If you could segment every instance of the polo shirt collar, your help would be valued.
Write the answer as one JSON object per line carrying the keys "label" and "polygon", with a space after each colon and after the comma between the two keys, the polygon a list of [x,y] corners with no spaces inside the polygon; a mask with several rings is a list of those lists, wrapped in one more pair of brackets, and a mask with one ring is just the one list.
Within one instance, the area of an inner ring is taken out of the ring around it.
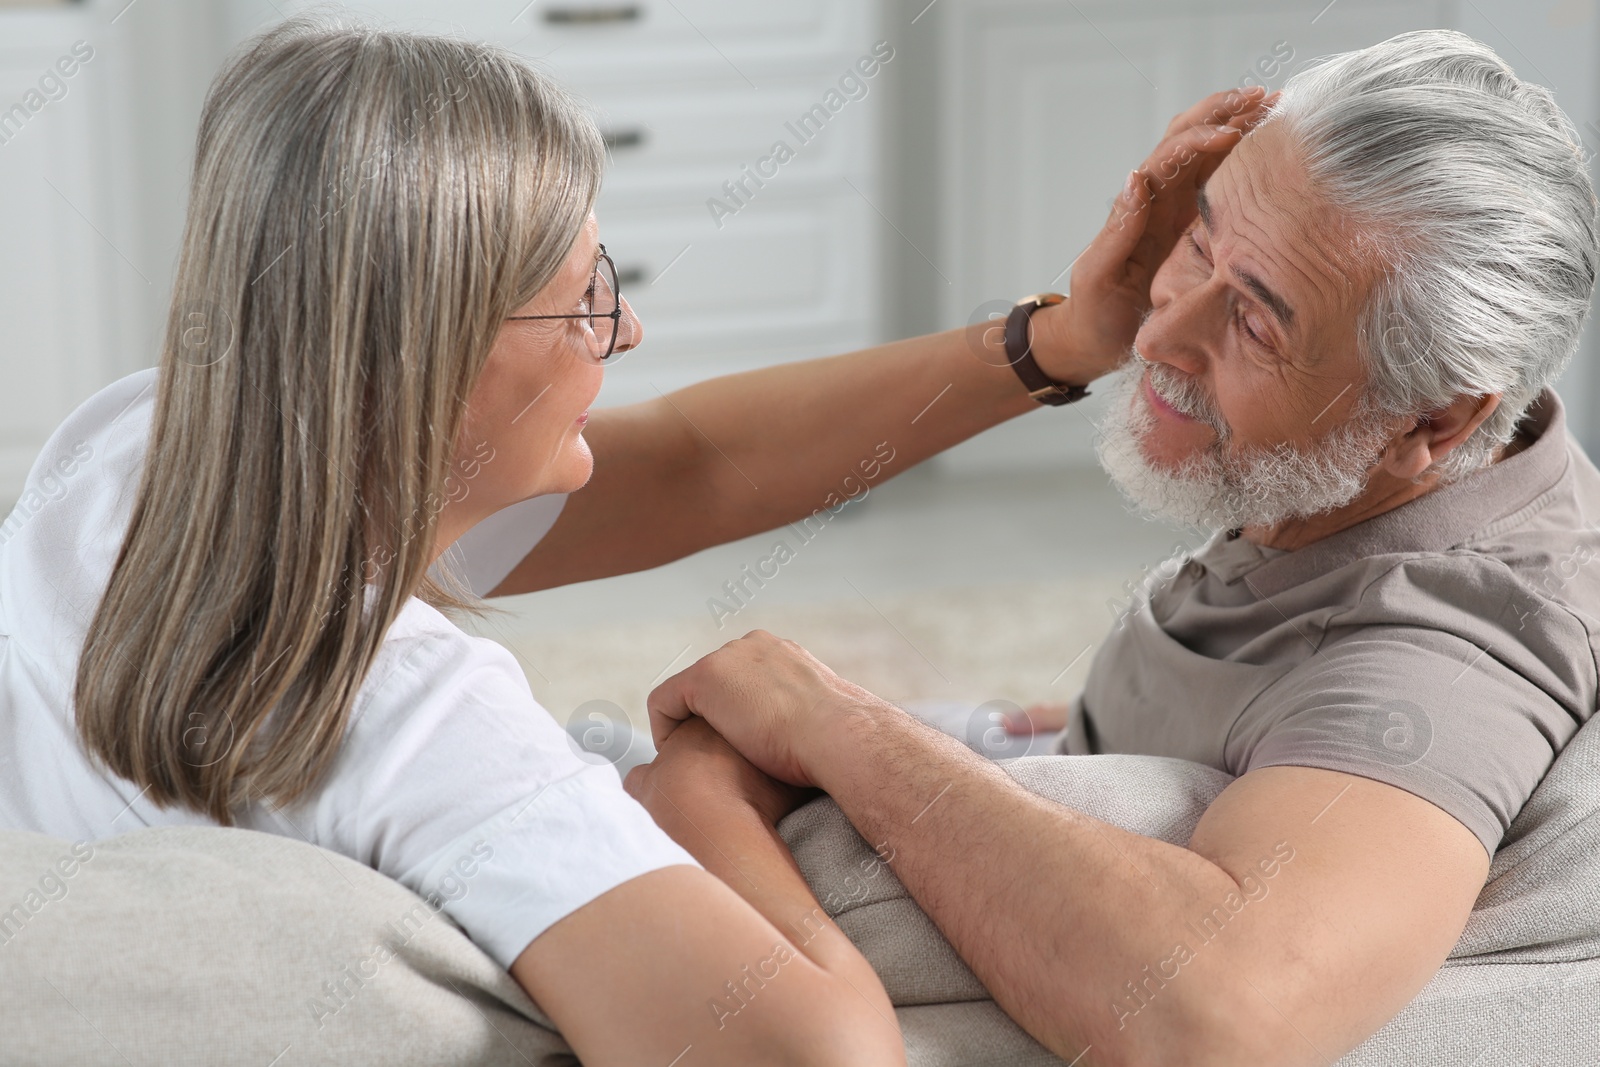
{"label": "polo shirt collar", "polygon": [[1544,390],[1529,409],[1521,424],[1538,436],[1526,449],[1455,482],[1302,548],[1266,559],[1254,567],[1229,568],[1229,575],[1218,575],[1230,583],[1248,572],[1250,588],[1260,597],[1268,598],[1366,557],[1397,553],[1438,553],[1469,540],[1497,520],[1521,510],[1551,490],[1567,472],[1570,462],[1563,404],[1552,390]]}

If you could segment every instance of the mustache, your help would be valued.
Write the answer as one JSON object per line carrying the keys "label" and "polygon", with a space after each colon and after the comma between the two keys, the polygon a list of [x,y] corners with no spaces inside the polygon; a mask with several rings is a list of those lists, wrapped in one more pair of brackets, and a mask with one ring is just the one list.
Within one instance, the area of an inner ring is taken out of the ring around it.
{"label": "mustache", "polygon": [[1226,440],[1230,435],[1230,429],[1221,412],[1196,379],[1168,365],[1151,361],[1142,356],[1136,346],[1130,350],[1135,366],[1142,368],[1152,390],[1159,398],[1181,414],[1205,423],[1212,428],[1220,440]]}

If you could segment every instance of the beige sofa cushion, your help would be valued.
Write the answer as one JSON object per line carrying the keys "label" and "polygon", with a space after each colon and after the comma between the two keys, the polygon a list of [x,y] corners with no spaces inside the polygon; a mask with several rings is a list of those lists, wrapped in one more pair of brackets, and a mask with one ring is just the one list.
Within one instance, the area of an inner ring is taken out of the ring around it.
{"label": "beige sofa cushion", "polygon": [[404,1063],[526,1067],[557,1067],[578,1062],[513,980],[444,916],[406,888],[351,859],[287,838],[232,828],[157,828],[77,846],[32,833],[0,833],[0,987],[7,1007],[0,1056],[5,1064],[138,1065],[390,1065]]}

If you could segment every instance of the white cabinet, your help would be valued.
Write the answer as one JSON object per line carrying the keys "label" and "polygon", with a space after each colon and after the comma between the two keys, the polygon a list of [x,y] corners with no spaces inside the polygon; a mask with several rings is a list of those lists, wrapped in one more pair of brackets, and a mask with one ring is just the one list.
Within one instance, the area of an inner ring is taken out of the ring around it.
{"label": "white cabinet", "polygon": [[[602,403],[632,402],[711,376],[776,362],[857,348],[883,340],[880,252],[886,226],[874,212],[881,193],[882,62],[872,55],[880,30],[878,4],[869,0],[717,0],[546,2],[526,10],[515,48],[539,60],[590,103],[612,144],[612,162],[597,210],[606,243],[617,260],[622,287],[644,322],[646,343],[608,372]],[[863,78],[856,66],[865,59],[875,75]]]}
{"label": "white cabinet", "polygon": [[[944,0],[929,13],[939,21],[940,209],[938,261],[951,278],[939,304],[942,327],[967,322],[984,304],[1047,288],[1065,290],[1069,266],[1103,224],[1128,172],[1152,150],[1172,117],[1205,95],[1240,83],[1249,75],[1273,89],[1317,56],[1363,47],[1408,29],[1458,27],[1490,43],[1526,78],[1542,81],[1600,66],[1600,27],[1591,15],[1581,34],[1532,28],[1511,3],[1480,0],[1465,6],[1444,0],[1339,0],[1331,6],[1254,0],[1085,0]],[[1088,417],[1035,415],[991,432],[950,455],[956,468],[978,469],[1041,462],[1090,462],[1093,428]],[[1596,89],[1588,75],[1553,83],[1560,101],[1580,125],[1594,116]],[[1590,422],[1588,362],[1582,354],[1562,386],[1576,424]],[[1092,417],[1098,409],[1092,397],[1078,413]]]}

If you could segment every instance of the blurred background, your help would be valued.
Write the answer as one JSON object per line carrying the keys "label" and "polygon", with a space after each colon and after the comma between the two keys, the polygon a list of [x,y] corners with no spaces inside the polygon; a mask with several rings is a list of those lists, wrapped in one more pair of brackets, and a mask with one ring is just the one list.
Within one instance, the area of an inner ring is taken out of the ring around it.
{"label": "blurred background", "polygon": [[[598,214],[625,292],[647,326],[647,342],[609,373],[601,403],[632,403],[704,377],[964,324],[1032,291],[1065,288],[1070,264],[1101,225],[1127,171],[1145,157],[1172,116],[1206,93],[1245,83],[1276,88],[1311,59],[1421,27],[1456,27],[1491,44],[1521,75],[1552,87],[1593,153],[1600,148],[1600,20],[1593,0],[476,0],[377,0],[345,7],[382,24],[461,35],[509,46],[553,74],[591,104],[613,156]],[[537,696],[564,722],[636,723],[653,682],[756,625],[802,640],[838,670],[890,697],[968,709],[977,730],[1008,702],[1068,699],[1081,684],[1091,653],[1148,570],[1199,541],[1131,516],[1093,462],[1095,401],[1031,413],[877,488],[806,545],[780,530],[649,572],[496,602],[505,610],[477,626],[518,653]],[[71,409],[109,381],[154,363],[183,219],[193,138],[205,89],[227,52],[252,34],[309,5],[290,0],[0,0],[0,515],[9,510],[45,438]],[[1600,442],[1600,378],[1593,330],[1561,387],[1575,433],[1592,449]],[[781,538],[799,551],[733,618],[716,619],[712,600]],[[780,140],[793,151],[771,177],[748,178]]]}

